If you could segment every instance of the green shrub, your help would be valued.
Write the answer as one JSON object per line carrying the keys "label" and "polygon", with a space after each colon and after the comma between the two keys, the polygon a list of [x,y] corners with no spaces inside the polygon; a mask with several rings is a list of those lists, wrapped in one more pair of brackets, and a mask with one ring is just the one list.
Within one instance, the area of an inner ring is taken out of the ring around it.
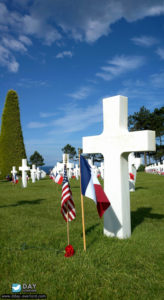
{"label": "green shrub", "polygon": [[140,172],[144,172],[145,170],[145,165],[140,165],[137,171]]}
{"label": "green shrub", "polygon": [[16,166],[17,170],[21,163],[22,158],[26,158],[26,153],[24,144],[22,131],[21,126],[20,117],[19,104],[18,97],[16,92],[12,90],[10,90],[7,94],[5,103],[2,116],[1,132],[0,141],[0,178],[5,178],[7,174],[11,174],[12,166]]}

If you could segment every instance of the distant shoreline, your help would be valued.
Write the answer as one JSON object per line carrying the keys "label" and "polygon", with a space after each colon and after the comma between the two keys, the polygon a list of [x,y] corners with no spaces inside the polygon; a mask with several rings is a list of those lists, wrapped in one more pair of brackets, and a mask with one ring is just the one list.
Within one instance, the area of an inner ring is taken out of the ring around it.
{"label": "distant shoreline", "polygon": [[48,174],[50,173],[50,170],[52,170],[54,166],[40,166],[40,169],[45,171],[47,175]]}

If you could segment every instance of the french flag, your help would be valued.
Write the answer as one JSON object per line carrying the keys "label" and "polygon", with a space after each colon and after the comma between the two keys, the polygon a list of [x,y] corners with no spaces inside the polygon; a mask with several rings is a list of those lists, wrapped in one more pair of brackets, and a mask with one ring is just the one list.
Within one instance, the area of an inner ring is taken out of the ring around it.
{"label": "french flag", "polygon": [[55,183],[62,184],[63,180],[63,177],[59,174],[57,175],[56,175],[55,179]]}
{"label": "french flag", "polygon": [[86,196],[86,197],[90,198],[94,201],[97,206],[97,210],[100,217],[101,218],[106,210],[110,205],[110,203],[101,186],[96,176],[92,171],[91,167],[82,155],[80,155],[80,159],[81,177],[81,185],[82,195]]}
{"label": "french flag", "polygon": [[15,185],[16,184],[18,183],[18,179],[15,173],[14,176],[12,177],[12,181]]}

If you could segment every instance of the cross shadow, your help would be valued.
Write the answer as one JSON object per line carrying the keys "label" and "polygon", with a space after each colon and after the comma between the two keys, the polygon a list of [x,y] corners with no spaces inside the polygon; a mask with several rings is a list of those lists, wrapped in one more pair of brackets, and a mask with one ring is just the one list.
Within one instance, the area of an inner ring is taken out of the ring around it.
{"label": "cross shadow", "polygon": [[46,199],[37,199],[35,200],[31,200],[33,201],[27,200],[23,200],[16,202],[18,203],[13,204],[0,206],[0,208],[10,207],[14,207],[22,205],[34,205],[39,204]]}
{"label": "cross shadow", "polygon": [[86,229],[85,234],[86,232],[86,236],[88,234],[98,226],[99,226],[99,223],[97,223],[93,225]]}
{"label": "cross shadow", "polygon": [[72,189],[81,187],[79,186],[72,186]]}
{"label": "cross shadow", "polygon": [[145,189],[146,191],[147,188],[140,186],[138,187],[136,187],[135,190]]}
{"label": "cross shadow", "polygon": [[7,180],[3,179],[5,180],[0,180],[0,183],[7,183],[12,182]]}
{"label": "cross shadow", "polygon": [[152,207],[141,207],[136,210],[137,211],[132,211],[131,214],[131,225],[132,233],[135,228],[136,227],[141,224],[144,220],[146,218],[156,219],[159,220],[164,218],[164,214],[161,214],[151,213]]}

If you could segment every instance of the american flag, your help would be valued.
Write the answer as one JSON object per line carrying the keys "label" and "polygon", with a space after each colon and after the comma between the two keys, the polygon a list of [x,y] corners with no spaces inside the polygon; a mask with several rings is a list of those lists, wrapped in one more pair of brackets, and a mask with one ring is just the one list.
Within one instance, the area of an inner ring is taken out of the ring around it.
{"label": "american flag", "polygon": [[62,191],[61,206],[61,212],[66,222],[68,221],[72,221],[76,217],[75,206],[73,201],[72,194],[69,184],[67,176],[66,165],[64,165],[64,175],[62,187]]}

